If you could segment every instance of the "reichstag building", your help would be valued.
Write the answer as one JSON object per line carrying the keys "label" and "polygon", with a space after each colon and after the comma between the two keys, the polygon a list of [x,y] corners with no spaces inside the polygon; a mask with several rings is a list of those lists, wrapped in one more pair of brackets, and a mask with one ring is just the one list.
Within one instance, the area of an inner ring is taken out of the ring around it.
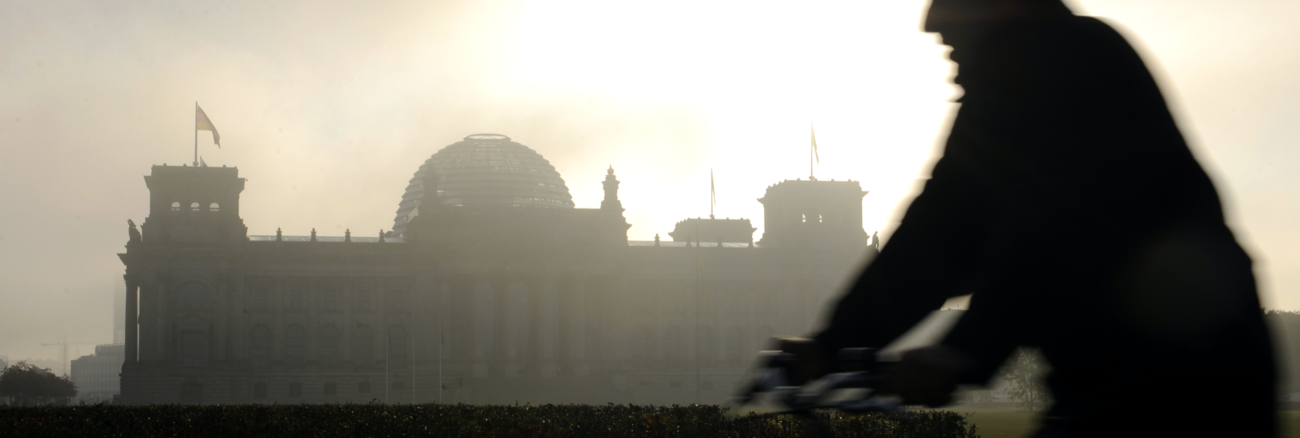
{"label": "reichstag building", "polygon": [[688,218],[678,222],[662,241],[630,241],[615,172],[581,176],[582,184],[603,184],[604,198],[596,208],[577,208],[562,177],[539,153],[503,135],[477,133],[436,152],[417,169],[399,203],[391,232],[338,236],[250,235],[240,215],[239,197],[246,185],[235,167],[154,166],[144,179],[150,198],[148,217],[138,230],[131,224],[123,261],[127,294],[125,361],[122,369],[121,400],[125,403],[430,403],[718,403],[731,393],[754,354],[772,334],[806,334],[855,269],[876,253],[861,225],[863,190],[857,181],[784,180],[768,187],[762,199],[766,227],[757,242],[749,219]]}

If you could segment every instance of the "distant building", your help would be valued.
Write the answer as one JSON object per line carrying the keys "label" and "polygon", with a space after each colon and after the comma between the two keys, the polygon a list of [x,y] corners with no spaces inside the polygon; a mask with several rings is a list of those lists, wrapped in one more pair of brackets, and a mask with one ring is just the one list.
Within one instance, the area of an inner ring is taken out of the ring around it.
{"label": "distant building", "polygon": [[293,235],[249,235],[240,215],[239,197],[246,184],[234,168],[155,166],[145,179],[150,195],[148,216],[138,232],[131,226],[127,251],[119,256],[126,267],[125,344],[121,397],[124,403],[306,403],[328,402],[603,403],[717,403],[730,395],[741,374],[770,335],[806,333],[852,272],[874,253],[861,226],[862,190],[856,181],[784,181],[767,189],[765,239],[755,244],[748,219],[687,219],[670,232],[673,241],[630,241],[613,168],[600,180],[605,194],[599,208],[575,208],[564,179],[539,153],[502,135],[479,134],[441,149],[419,167],[401,199],[391,232],[349,232],[343,236]]}
{"label": "distant building", "polygon": [[120,394],[120,375],[125,357],[123,344],[106,344],[95,346],[95,354],[80,357],[71,362],[71,379],[77,387],[78,393],[74,402],[94,403],[105,402],[112,402],[115,396]]}

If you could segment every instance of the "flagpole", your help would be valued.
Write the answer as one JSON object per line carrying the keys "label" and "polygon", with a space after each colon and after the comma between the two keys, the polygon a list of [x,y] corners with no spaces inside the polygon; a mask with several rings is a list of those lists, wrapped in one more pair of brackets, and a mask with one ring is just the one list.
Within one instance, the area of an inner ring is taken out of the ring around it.
{"label": "flagpole", "polygon": [[713,169],[710,169],[711,200],[710,207],[710,219],[715,219],[714,213],[714,209],[716,202],[716,192],[714,182]]}
{"label": "flagpole", "polygon": [[194,161],[193,163],[194,167],[198,167],[197,142],[197,133],[198,129],[197,122],[197,113],[199,107],[196,100],[195,105],[195,114],[194,118],[195,122],[194,129]]}

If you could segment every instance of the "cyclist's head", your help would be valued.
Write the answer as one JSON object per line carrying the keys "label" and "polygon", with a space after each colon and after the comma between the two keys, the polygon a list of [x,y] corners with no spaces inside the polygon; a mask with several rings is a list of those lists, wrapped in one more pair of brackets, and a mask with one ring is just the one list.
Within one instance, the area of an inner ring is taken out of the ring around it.
{"label": "cyclist's head", "polygon": [[1069,16],[1074,13],[1060,0],[932,0],[924,20],[923,27],[924,32],[942,32],[951,27],[1019,19]]}

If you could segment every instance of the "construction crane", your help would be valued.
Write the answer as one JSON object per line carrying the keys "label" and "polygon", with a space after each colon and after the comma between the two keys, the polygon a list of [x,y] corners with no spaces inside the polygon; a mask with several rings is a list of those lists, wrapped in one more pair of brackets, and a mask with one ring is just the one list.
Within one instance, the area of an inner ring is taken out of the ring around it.
{"label": "construction crane", "polygon": [[68,345],[99,344],[96,342],[67,342],[66,336],[62,342],[54,343],[42,343],[41,346],[62,346],[61,353],[61,363],[63,370],[62,374],[65,376],[69,376],[68,369]]}

